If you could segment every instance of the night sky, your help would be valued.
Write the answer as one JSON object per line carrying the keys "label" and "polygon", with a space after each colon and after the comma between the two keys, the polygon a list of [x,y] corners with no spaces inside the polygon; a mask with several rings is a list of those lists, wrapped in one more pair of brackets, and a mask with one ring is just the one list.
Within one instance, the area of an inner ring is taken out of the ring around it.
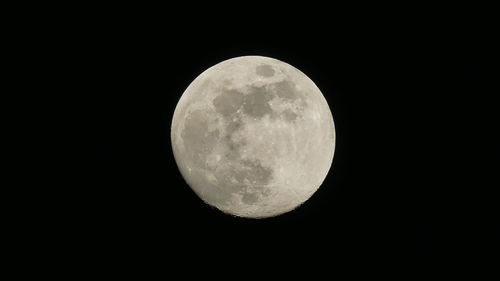
{"label": "night sky", "polygon": [[[67,29],[64,52],[68,69],[74,70],[67,80],[75,109],[80,113],[78,123],[82,144],[72,149],[78,150],[78,176],[68,180],[68,217],[79,245],[89,256],[106,261],[141,259],[152,266],[186,264],[204,272],[221,273],[225,267],[252,272],[270,267],[310,270],[314,268],[328,270],[338,260],[355,262],[366,258],[375,262],[381,258],[429,260],[470,250],[493,251],[489,240],[499,235],[497,196],[493,196],[495,185],[489,175],[498,172],[498,137],[493,120],[498,110],[491,98],[495,93],[485,84],[493,76],[488,70],[490,36],[464,18],[440,20],[439,14],[427,17],[398,14],[388,17],[373,16],[370,9],[348,16],[334,9],[304,9],[297,7],[283,14],[254,7],[240,7],[233,12],[205,13],[205,7],[197,7],[195,14],[180,8],[149,9],[117,8],[94,11]],[[311,78],[323,93],[332,111],[336,128],[336,148],[332,169],[318,191],[300,208],[278,217],[260,220],[244,219],[226,215],[202,202],[184,181],[174,161],[170,141],[170,125],[176,103],[187,86],[204,70],[226,59],[244,55],[269,56],[293,65]]]}

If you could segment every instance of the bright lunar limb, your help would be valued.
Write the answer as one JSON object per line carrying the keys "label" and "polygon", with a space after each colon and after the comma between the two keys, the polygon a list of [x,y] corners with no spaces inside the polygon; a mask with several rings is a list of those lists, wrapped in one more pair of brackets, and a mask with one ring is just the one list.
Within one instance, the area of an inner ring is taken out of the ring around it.
{"label": "bright lunar limb", "polygon": [[202,200],[226,213],[242,217],[261,218],[276,216],[292,210],[308,200],[323,182],[332,164],[335,145],[335,130],[331,111],[323,95],[315,84],[303,73],[289,64],[272,58],[259,56],[246,56],[229,59],[211,67],[198,76],[187,88],[177,104],[172,121],[171,137],[174,156],[180,171],[187,183]]}

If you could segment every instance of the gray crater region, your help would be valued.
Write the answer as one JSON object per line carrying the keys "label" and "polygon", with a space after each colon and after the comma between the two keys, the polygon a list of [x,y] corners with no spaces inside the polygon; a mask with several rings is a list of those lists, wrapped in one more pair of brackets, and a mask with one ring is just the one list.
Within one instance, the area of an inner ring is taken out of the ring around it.
{"label": "gray crater region", "polygon": [[335,143],[335,133],[332,115],[325,99],[314,83],[300,71],[285,63],[271,58],[255,56],[248,56],[227,60],[208,69],[197,77],[184,92],[175,110],[171,131],[173,152],[180,171],[187,183],[204,202],[228,214],[252,218],[261,218],[279,215],[294,209],[309,199],[322,183],[332,165]]}

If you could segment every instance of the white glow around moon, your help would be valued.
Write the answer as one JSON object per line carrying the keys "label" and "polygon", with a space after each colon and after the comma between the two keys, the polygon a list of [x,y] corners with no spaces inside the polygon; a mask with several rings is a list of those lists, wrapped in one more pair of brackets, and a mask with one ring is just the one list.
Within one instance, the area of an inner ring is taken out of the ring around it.
{"label": "white glow around moon", "polygon": [[335,145],[335,133],[332,115],[324,96],[312,81],[304,74],[289,64],[272,58],[257,56],[246,56],[226,60],[206,70],[195,79],[184,92],[178,103],[174,113],[171,130],[172,147],[179,170],[188,184],[202,200],[226,213],[242,217],[259,218],[276,216],[292,210],[308,200],[323,182],[332,164]]}

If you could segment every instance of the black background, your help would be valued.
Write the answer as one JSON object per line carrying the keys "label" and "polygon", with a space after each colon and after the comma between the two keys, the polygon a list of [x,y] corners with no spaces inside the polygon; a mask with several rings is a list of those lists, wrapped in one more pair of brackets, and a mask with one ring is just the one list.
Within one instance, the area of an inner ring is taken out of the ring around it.
{"label": "black background", "polygon": [[[331,7],[318,8],[296,7],[284,11],[277,7],[246,6],[215,10],[193,4],[195,10],[177,7],[109,7],[79,14],[76,20],[67,14],[72,23],[56,36],[62,43],[55,47],[60,56],[69,100],[63,107],[78,117],[67,126],[76,129],[75,144],[67,153],[76,163],[71,169],[63,197],[69,211],[65,220],[71,243],[104,267],[120,262],[141,261],[149,265],[191,265],[193,271],[216,273],[230,268],[247,273],[274,268],[327,270],[339,260],[349,262],[367,259],[373,262],[388,258],[403,261],[412,258],[422,261],[478,250],[493,253],[493,238],[498,236],[499,229],[493,181],[487,176],[497,171],[494,160],[498,151],[498,139],[493,120],[497,108],[492,98],[495,93],[486,84],[492,75],[489,70],[491,37],[485,28],[489,23],[472,20],[466,13],[450,18],[447,12],[409,14],[408,9],[379,15],[367,7],[348,14]],[[295,66],[311,78],[322,91],[333,113],[337,137],[333,166],[321,188],[300,208],[278,217],[260,220],[230,217],[203,203],[182,179],[173,157],[170,141],[170,124],[176,104],[186,87],[204,70],[226,59],[244,55],[270,56]]]}

